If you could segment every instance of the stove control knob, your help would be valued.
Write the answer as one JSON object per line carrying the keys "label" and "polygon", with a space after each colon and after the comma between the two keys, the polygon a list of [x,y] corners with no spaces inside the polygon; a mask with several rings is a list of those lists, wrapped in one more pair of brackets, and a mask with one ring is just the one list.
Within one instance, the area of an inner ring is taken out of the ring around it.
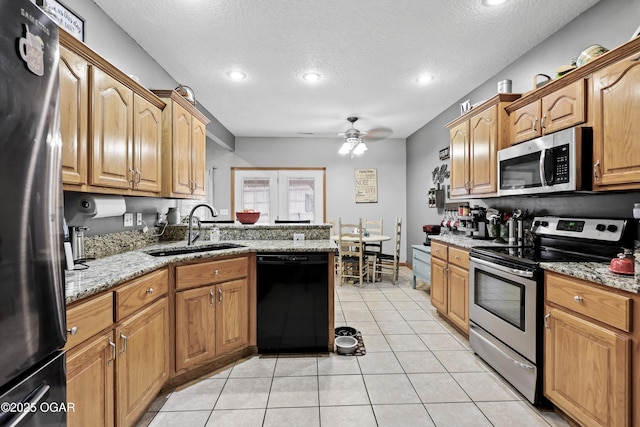
{"label": "stove control knob", "polygon": [[612,224],[611,224],[607,226],[607,231],[614,233],[615,232],[619,229],[618,228],[616,225]]}
{"label": "stove control knob", "polygon": [[596,226],[596,230],[601,232],[605,230],[606,228],[607,227],[603,224],[597,224]]}
{"label": "stove control knob", "polygon": [[545,221],[542,221],[541,224],[542,227],[547,227],[549,226],[549,222]]}
{"label": "stove control knob", "polygon": [[534,227],[538,227],[540,225],[540,221],[536,220],[537,221],[534,221],[533,225]]}

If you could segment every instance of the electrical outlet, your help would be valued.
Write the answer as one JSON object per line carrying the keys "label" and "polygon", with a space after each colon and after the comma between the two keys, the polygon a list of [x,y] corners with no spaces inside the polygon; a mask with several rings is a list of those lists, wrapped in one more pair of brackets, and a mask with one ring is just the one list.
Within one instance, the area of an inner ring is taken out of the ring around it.
{"label": "electrical outlet", "polygon": [[133,225],[133,213],[125,213],[124,216],[124,227],[132,227]]}
{"label": "electrical outlet", "polygon": [[220,209],[219,214],[222,215],[228,215],[229,213],[228,209]]}
{"label": "electrical outlet", "polygon": [[294,233],[293,236],[293,240],[296,241],[304,241],[305,239],[305,237],[304,233]]}
{"label": "electrical outlet", "polygon": [[142,226],[143,224],[143,220],[142,213],[136,213],[136,225],[138,226]]}
{"label": "electrical outlet", "polygon": [[156,222],[156,226],[162,226],[166,224],[167,224],[167,217],[165,213],[157,212]]}

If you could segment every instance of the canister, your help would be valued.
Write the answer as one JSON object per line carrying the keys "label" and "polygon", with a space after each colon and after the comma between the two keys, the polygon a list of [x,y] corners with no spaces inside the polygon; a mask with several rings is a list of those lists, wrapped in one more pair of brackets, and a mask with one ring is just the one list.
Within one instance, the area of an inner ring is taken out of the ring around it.
{"label": "canister", "polygon": [[509,79],[498,81],[497,88],[498,93],[511,93],[512,91],[512,81]]}

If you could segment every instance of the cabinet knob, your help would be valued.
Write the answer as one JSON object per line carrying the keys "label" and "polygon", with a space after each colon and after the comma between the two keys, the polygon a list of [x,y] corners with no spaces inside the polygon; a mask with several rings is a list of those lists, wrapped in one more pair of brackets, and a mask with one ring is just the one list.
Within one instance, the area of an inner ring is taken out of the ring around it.
{"label": "cabinet knob", "polygon": [[73,336],[74,335],[76,335],[78,331],[78,328],[74,326],[73,328],[67,329],[67,333]]}
{"label": "cabinet knob", "polygon": [[152,294],[154,293],[154,289],[152,288],[150,288],[146,290],[147,295],[148,294]]}
{"label": "cabinet knob", "polygon": [[215,269],[217,270],[214,270],[214,275],[217,275],[215,276],[219,275],[219,270]]}
{"label": "cabinet knob", "polygon": [[599,158],[593,166],[593,175],[596,180],[600,180],[600,178],[598,174],[598,170],[600,163],[600,161]]}
{"label": "cabinet knob", "polygon": [[573,297],[573,300],[577,303],[579,303],[583,301],[583,298],[580,296],[577,295]]}
{"label": "cabinet knob", "polygon": [[456,260],[460,260],[460,257],[456,255],[455,257],[454,255],[454,259]]}

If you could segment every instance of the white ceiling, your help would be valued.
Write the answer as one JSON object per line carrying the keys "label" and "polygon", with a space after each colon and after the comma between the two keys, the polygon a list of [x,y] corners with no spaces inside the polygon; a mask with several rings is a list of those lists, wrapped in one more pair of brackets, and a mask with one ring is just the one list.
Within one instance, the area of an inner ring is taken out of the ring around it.
{"label": "white ceiling", "polygon": [[[362,117],[355,126],[361,130],[382,127],[392,128],[394,138],[406,138],[444,110],[591,6],[599,0],[514,0],[494,8],[486,8],[479,0],[105,0],[92,0],[178,81],[192,88],[198,101],[236,136],[272,136],[297,137],[302,132],[327,137],[348,129],[347,116]],[[321,80],[313,84],[302,81],[301,74],[314,70],[322,75]],[[231,81],[226,74],[231,70],[240,70],[248,75],[244,81]],[[435,77],[431,83],[421,86],[415,79],[426,73]]]}

